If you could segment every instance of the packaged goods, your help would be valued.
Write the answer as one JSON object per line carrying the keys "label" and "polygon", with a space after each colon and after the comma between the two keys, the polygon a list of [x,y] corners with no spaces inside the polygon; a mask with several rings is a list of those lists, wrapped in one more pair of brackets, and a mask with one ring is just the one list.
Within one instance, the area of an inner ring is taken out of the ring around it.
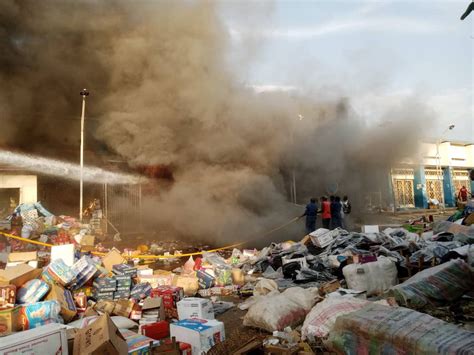
{"label": "packaged goods", "polygon": [[184,297],[184,293],[182,287],[168,286],[161,286],[156,288],[151,291],[151,297],[161,297],[167,317],[170,318],[178,318],[177,309],[177,303]]}
{"label": "packaged goods", "polygon": [[5,286],[0,286],[0,309],[9,308],[14,306],[16,302],[16,286],[14,285],[9,285]]}
{"label": "packaged goods", "polygon": [[212,303],[210,300],[206,299],[190,297],[191,298],[185,298],[177,303],[178,318],[181,320],[186,319],[194,318],[205,319],[214,319],[214,312]]}
{"label": "packaged goods", "polygon": [[124,275],[134,277],[138,276],[137,275],[137,268],[130,266],[126,264],[116,264],[118,265],[113,265],[112,270],[114,274],[119,275]]}
{"label": "packaged goods", "polygon": [[48,292],[50,288],[47,283],[39,279],[34,279],[27,282],[21,287],[17,290],[17,297],[18,303],[34,303],[40,301]]}
{"label": "packaged goods", "polygon": [[19,317],[23,330],[31,329],[45,325],[51,323],[62,323],[62,318],[60,317],[61,307],[59,302],[55,300],[49,300],[51,301],[46,301],[29,304],[21,306]]}
{"label": "packaged goods", "polygon": [[132,289],[130,293],[130,295],[132,298],[137,300],[144,299],[150,295],[151,293],[152,288],[150,284],[146,283],[139,283],[141,284],[136,284]]}
{"label": "packaged goods", "polygon": [[67,286],[71,284],[75,281],[75,275],[71,268],[62,261],[62,259],[56,259],[47,266],[43,272],[42,277],[46,282],[51,283],[57,282],[63,286]]}
{"label": "packaged goods", "polygon": [[0,336],[8,335],[9,334],[21,330],[21,324],[19,316],[20,312],[21,305],[16,307],[10,308],[0,310]]}
{"label": "packaged goods", "polygon": [[54,300],[58,301],[61,307],[60,313],[65,322],[71,321],[76,315],[77,311],[73,296],[69,290],[65,289],[58,285],[51,285],[51,291],[47,294],[46,300]]}
{"label": "packaged goods", "polygon": [[177,341],[190,344],[192,348],[192,354],[204,354],[210,350],[214,345],[225,340],[225,336],[224,323],[215,320],[186,319],[188,320],[181,320],[175,323],[170,324],[170,333],[171,337],[175,337]]}

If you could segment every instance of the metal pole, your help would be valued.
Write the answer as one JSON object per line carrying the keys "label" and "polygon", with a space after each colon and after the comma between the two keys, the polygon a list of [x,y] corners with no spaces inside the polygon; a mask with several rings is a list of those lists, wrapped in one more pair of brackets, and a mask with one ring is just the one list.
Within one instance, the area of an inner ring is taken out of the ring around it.
{"label": "metal pole", "polygon": [[441,197],[440,206],[441,210],[443,208],[444,200],[444,194],[443,187],[441,181],[441,167],[440,154],[439,150],[440,140],[438,139],[436,147],[437,151],[437,175],[438,185],[440,188],[440,195]]}
{"label": "metal pole", "polygon": [[84,131],[85,115],[86,97],[90,94],[85,88],[79,93],[83,98],[82,103],[81,126],[80,150],[80,198],[79,207],[80,209],[79,218],[82,223],[83,217],[83,182],[84,150]]}

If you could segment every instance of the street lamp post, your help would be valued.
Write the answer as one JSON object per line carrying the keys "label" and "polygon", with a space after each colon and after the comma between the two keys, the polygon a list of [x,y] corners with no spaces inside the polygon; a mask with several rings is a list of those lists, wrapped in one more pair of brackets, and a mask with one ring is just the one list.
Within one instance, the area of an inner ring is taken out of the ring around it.
{"label": "street lamp post", "polygon": [[444,209],[444,203],[445,201],[443,188],[441,180],[442,168],[441,166],[440,155],[439,147],[441,143],[442,137],[450,130],[454,129],[455,125],[451,124],[446,128],[438,139],[436,143],[436,159],[437,167],[436,167],[438,183],[440,187],[441,192],[440,197],[441,195],[440,207]]}
{"label": "street lamp post", "polygon": [[[296,191],[296,168],[295,163],[293,163],[292,176],[291,192],[292,192],[291,196],[294,204],[297,204]],[[295,130],[293,129],[291,137],[292,143],[293,147],[294,145],[294,136]],[[298,114],[298,120],[301,121],[305,118],[304,117],[302,114]]]}
{"label": "street lamp post", "polygon": [[89,96],[89,92],[84,88],[80,93],[82,97],[82,106],[81,123],[81,127],[80,150],[80,207],[80,211],[79,216],[81,223],[83,218],[83,178],[84,156],[84,132],[86,97]]}

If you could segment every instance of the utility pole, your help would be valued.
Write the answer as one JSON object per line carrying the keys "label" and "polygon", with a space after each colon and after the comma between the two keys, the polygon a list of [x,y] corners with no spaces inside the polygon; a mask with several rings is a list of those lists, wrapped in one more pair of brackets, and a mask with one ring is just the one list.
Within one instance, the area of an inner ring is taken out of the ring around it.
{"label": "utility pole", "polygon": [[82,223],[83,217],[83,179],[84,157],[84,131],[85,115],[86,97],[89,96],[89,92],[84,88],[80,93],[83,99],[82,102],[81,126],[80,149],[80,208],[79,218]]}

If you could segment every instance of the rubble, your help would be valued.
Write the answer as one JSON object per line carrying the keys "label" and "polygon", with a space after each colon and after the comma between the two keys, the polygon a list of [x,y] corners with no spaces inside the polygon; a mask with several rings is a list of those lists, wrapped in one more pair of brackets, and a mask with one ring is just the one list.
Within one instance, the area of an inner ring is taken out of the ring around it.
{"label": "rubble", "polygon": [[[62,346],[61,353],[130,353],[134,351],[151,352],[166,348],[187,353],[226,353],[231,343],[236,348],[287,354],[311,354],[326,347],[337,352],[355,352],[355,346],[364,346],[374,340],[388,342],[391,349],[411,349],[422,352],[453,352],[473,344],[474,333],[460,327],[472,321],[473,257],[474,227],[451,221],[428,223],[421,219],[402,227],[363,226],[364,232],[319,229],[298,241],[275,242],[262,249],[222,249],[184,254],[177,268],[169,271],[181,256],[181,252],[165,248],[163,243],[140,244],[134,249],[122,250],[108,245],[97,224],[91,226],[66,216],[54,216],[39,203],[19,206],[11,219],[11,230],[6,231],[3,268],[0,272],[0,336],[4,336],[0,350],[22,345],[40,334],[68,334],[68,346]],[[436,343],[417,341],[426,327],[418,318],[463,340],[455,344],[439,336]],[[394,339],[392,332],[398,324],[400,315],[416,321],[418,332]],[[226,326],[225,318],[234,312],[245,312],[237,321],[243,329],[248,329],[248,336],[239,335],[246,341],[235,341],[236,332]],[[91,330],[103,334],[94,341],[84,341]],[[443,320],[433,318],[419,311],[439,316]],[[145,263],[159,258],[165,258],[159,263]],[[382,327],[375,315],[386,322]],[[457,219],[467,219],[464,211]],[[442,321],[457,322],[457,326]]]}

